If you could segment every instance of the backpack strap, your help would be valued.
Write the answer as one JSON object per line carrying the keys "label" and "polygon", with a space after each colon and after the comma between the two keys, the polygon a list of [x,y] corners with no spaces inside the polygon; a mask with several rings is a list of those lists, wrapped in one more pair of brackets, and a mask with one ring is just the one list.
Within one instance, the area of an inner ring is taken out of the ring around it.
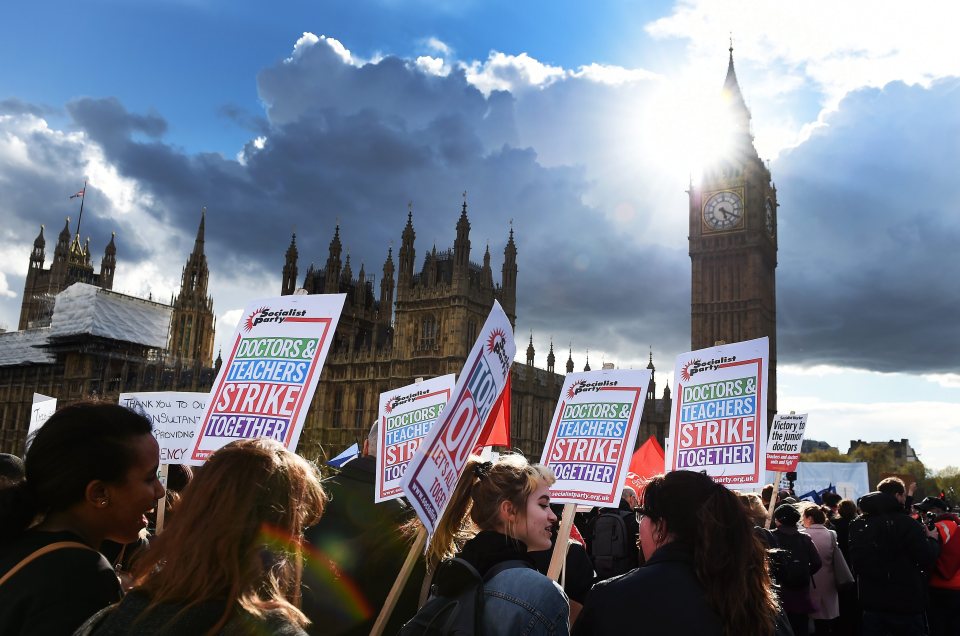
{"label": "backpack strap", "polygon": [[7,572],[0,580],[0,587],[24,567],[36,559],[46,554],[57,550],[71,548],[76,548],[93,551],[93,549],[87,545],[76,541],[62,541],[46,545],[38,549],[24,558]]}
{"label": "backpack strap", "polygon": [[516,568],[524,568],[533,569],[530,563],[522,560],[515,559],[513,560],[509,560],[498,563],[489,569],[483,577],[483,582],[486,583],[500,573],[506,570]]}

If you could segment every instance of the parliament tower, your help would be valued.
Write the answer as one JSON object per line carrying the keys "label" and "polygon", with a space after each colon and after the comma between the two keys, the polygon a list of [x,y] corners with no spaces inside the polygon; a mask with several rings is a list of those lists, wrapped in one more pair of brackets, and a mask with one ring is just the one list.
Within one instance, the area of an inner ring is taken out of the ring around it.
{"label": "parliament tower", "polygon": [[754,148],[750,116],[736,77],[731,44],[727,74],[722,90],[723,112],[717,113],[717,124],[724,126],[727,140],[725,155],[706,167],[699,184],[691,183],[689,191],[689,251],[692,269],[691,310],[691,348],[695,350],[713,346],[718,342],[732,343],[767,336],[770,344],[768,411],[771,418],[776,411],[776,287],[778,202],[776,189],[768,169]]}
{"label": "parliament tower", "polygon": [[205,207],[202,212],[193,250],[183,268],[180,292],[171,302],[173,309],[171,318],[170,337],[168,351],[173,360],[178,360],[185,363],[198,362],[205,367],[210,367],[213,362],[213,352],[215,329],[215,322],[212,297],[207,294],[209,271],[204,251]]}

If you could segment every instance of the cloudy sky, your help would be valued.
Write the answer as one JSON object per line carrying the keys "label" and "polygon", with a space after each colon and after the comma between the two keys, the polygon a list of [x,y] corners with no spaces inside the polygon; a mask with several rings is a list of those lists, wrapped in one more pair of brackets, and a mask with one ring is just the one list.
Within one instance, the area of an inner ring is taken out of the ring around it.
{"label": "cloudy sky", "polygon": [[771,166],[780,200],[778,289],[780,409],[811,413],[808,435],[846,449],[851,439],[909,438],[929,467],[960,464],[960,259],[955,246],[960,243],[960,45],[954,34],[960,6],[950,2],[847,1],[525,2],[458,0],[290,1],[273,6],[217,0],[91,1],[82,5],[57,0],[6,7],[0,35],[0,326],[16,329],[30,245],[44,223],[48,262],[66,215],[76,218],[78,206],[67,198],[89,180],[83,223],[97,263],[111,232],[117,232],[117,290],[169,299],[192,244],[202,205],[207,207],[207,248],[220,342],[229,335],[247,299],[278,294],[284,252],[295,228],[303,273],[311,261],[322,266],[337,221],[353,267],[379,276],[389,245],[396,247],[412,201],[419,261],[431,247],[450,247],[463,192],[467,191],[474,261],[489,244],[497,273],[512,220],[519,252],[518,339],[533,336],[541,365],[552,337],[562,360],[571,342],[575,360],[644,366],[651,346],[661,389],[677,355],[689,349],[690,262],[687,252],[687,184],[696,174],[726,66],[731,32],[738,79],[753,116],[754,145]]}

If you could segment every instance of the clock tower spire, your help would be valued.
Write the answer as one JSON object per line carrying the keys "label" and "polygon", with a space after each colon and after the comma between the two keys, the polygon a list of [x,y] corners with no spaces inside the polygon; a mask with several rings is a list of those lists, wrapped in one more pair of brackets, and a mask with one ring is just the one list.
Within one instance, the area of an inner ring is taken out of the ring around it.
{"label": "clock tower spire", "polygon": [[724,152],[705,168],[700,182],[691,184],[689,192],[689,252],[691,260],[691,346],[693,350],[711,347],[718,341],[732,343],[767,336],[770,343],[770,368],[768,394],[769,418],[776,412],[776,341],[777,192],[768,169],[754,147],[751,129],[751,115],[742,94],[735,70],[731,43],[726,77],[722,89],[722,107],[715,120],[718,136],[727,142]]}

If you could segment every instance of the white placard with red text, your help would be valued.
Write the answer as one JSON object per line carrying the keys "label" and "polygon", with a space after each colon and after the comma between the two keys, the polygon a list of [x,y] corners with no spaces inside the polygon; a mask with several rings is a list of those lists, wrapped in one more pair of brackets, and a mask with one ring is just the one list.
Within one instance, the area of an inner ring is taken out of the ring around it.
{"label": "white placard with red text", "polygon": [[197,428],[203,417],[209,397],[209,393],[189,392],[140,392],[136,393],[121,393],[119,397],[119,405],[144,414],[153,422],[153,435],[157,439],[159,447],[160,465],[176,464],[199,465],[203,462],[191,459]]}
{"label": "white placard with red text", "polygon": [[769,341],[765,338],[719,346],[678,355],[675,370],[675,386],[670,428],[672,443],[666,462],[668,470],[704,471],[716,481],[736,489],[748,489],[763,485],[765,467]]}
{"label": "white placard with red text", "polygon": [[427,531],[431,536],[442,515],[470,454],[474,448],[490,413],[505,385],[516,350],[511,323],[496,300],[468,356],[450,399],[433,427],[416,452],[401,480],[403,493],[414,508]]}
{"label": "white placard with red text", "polygon": [[203,461],[219,448],[235,440],[268,437],[278,440],[289,450],[295,450],[345,300],[345,294],[293,295],[254,301],[246,307],[231,342],[229,354],[222,366],[211,391],[209,403],[195,437],[192,459]]}
{"label": "white placard with red text", "polygon": [[403,496],[400,480],[415,452],[431,429],[449,399],[455,385],[455,374],[449,374],[380,394],[378,417],[379,421],[375,499],[378,503]]}
{"label": "white placard with red text", "polygon": [[559,503],[589,503],[596,506],[609,507],[618,506],[635,446],[651,372],[645,370],[603,370],[567,374],[540,462],[550,467],[558,479],[551,489],[551,501]]}
{"label": "white placard with red text", "polygon": [[807,414],[792,414],[776,414],[770,426],[766,457],[766,470],[785,472],[796,471],[799,460],[807,419]]}

